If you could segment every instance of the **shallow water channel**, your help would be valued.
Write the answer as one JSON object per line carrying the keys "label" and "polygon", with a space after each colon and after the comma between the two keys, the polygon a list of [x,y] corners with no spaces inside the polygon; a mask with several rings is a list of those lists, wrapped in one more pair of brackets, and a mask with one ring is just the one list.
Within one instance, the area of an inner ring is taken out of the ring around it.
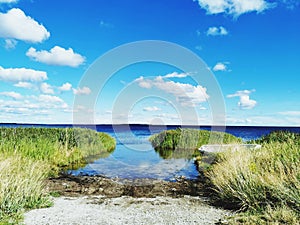
{"label": "shallow water channel", "polygon": [[143,178],[148,178],[168,180],[175,180],[176,177],[183,176],[189,179],[196,179],[198,176],[198,172],[194,163],[194,160],[192,156],[193,152],[168,151],[161,154],[155,151],[148,139],[151,134],[161,132],[162,128],[156,128],[151,130],[148,126],[131,126],[129,129],[125,127],[119,127],[115,129],[98,129],[96,130],[105,132],[116,138],[117,143],[116,148],[107,158],[100,158],[94,161],[82,168],[75,170],[70,170],[69,172],[74,175],[103,175],[112,178],[130,179]]}

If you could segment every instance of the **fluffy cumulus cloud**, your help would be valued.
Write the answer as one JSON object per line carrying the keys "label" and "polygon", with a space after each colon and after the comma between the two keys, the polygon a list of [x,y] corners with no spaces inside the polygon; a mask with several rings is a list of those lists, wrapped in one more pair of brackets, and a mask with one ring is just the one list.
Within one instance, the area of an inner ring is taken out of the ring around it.
{"label": "fluffy cumulus cloud", "polygon": [[222,26],[218,27],[209,27],[206,33],[208,37],[209,36],[224,36],[228,34],[228,31]]}
{"label": "fluffy cumulus cloud", "polygon": [[22,99],[23,97],[20,93],[14,92],[0,92],[0,95],[13,98],[14,99]]}
{"label": "fluffy cumulus cloud", "polygon": [[79,54],[74,52],[72,48],[66,49],[63,48],[58,46],[54,46],[50,51],[43,50],[39,51],[32,47],[27,51],[26,55],[32,59],[36,61],[44,63],[49,65],[68,66],[73,67],[77,67],[82,64],[85,60],[85,58]]}
{"label": "fluffy cumulus cloud", "polygon": [[91,92],[90,88],[85,86],[85,87],[75,89],[74,87],[73,89],[73,93],[76,95],[89,95]]}
{"label": "fluffy cumulus cloud", "polygon": [[269,3],[264,0],[193,0],[198,2],[201,8],[205,9],[207,12],[207,14],[216,14],[223,13],[230,14],[234,16],[238,16],[245,13],[251,12],[255,12],[259,13],[269,8],[274,6],[273,4]]}
{"label": "fluffy cumulus cloud", "polygon": [[209,96],[206,91],[207,91],[206,88],[199,85],[195,86],[188,84],[178,82],[170,81],[165,81],[163,76],[159,76],[154,79],[146,79],[143,77],[141,77],[135,80],[138,84],[140,87],[149,89],[153,87],[163,91],[176,97],[177,102],[179,102],[182,106],[186,106],[193,107],[197,104],[207,101],[209,97]]}
{"label": "fluffy cumulus cloud", "polygon": [[148,79],[146,79],[142,76],[140,77],[135,80],[139,85],[139,86],[143,88],[150,89],[152,86],[152,80]]}
{"label": "fluffy cumulus cloud", "polygon": [[41,92],[45,94],[54,94],[54,90],[53,90],[52,86],[47,83],[45,83],[45,82],[41,84],[40,87]]}
{"label": "fluffy cumulus cloud", "polygon": [[64,103],[64,102],[60,97],[52,95],[48,95],[42,94],[43,95],[39,95],[37,98],[37,99],[39,102],[48,103],[56,103],[54,104],[60,103]]}
{"label": "fluffy cumulus cloud", "polygon": [[155,106],[151,107],[152,106],[148,107],[144,107],[143,110],[144,111],[152,112],[159,111],[161,110],[161,109]]}
{"label": "fluffy cumulus cloud", "polygon": [[72,89],[72,85],[71,84],[67,82],[68,83],[66,83],[59,87],[57,88],[61,91],[70,91]]}
{"label": "fluffy cumulus cloud", "polygon": [[34,82],[38,82],[43,81],[48,79],[47,77],[47,73],[43,71],[39,71],[31,69],[23,68],[10,68],[6,69],[0,66],[0,80],[4,81],[13,82],[27,82],[29,81]]}
{"label": "fluffy cumulus cloud", "polygon": [[242,109],[250,109],[254,108],[257,104],[258,103],[254,100],[250,99],[250,94],[256,90],[243,90],[241,91],[237,91],[237,92],[233,94],[227,95],[227,98],[239,97],[240,101],[239,99],[238,106]]}
{"label": "fluffy cumulus cloud", "polygon": [[[16,114],[24,116],[22,119],[31,118],[36,118],[37,114],[39,116],[44,115],[49,116],[50,114],[55,115],[59,112],[65,112],[69,107],[67,103],[62,99],[57,96],[44,94],[36,96],[31,95],[23,96],[18,93],[14,92],[0,92],[0,95],[5,96],[9,98],[14,98],[12,99],[0,99],[0,109],[1,115],[5,115],[5,118],[9,118],[11,114],[13,116]],[[49,118],[50,117],[45,117],[44,119]]]}
{"label": "fluffy cumulus cloud", "polygon": [[35,85],[29,82],[19,82],[13,85],[16,87],[28,89],[30,89],[34,88]]}
{"label": "fluffy cumulus cloud", "polygon": [[213,71],[227,71],[228,69],[226,64],[228,63],[225,63],[219,62],[213,67]]}
{"label": "fluffy cumulus cloud", "polygon": [[50,34],[44,26],[25,14],[22,10],[17,8],[13,8],[6,13],[0,13],[0,37],[7,39],[15,39],[34,43],[38,43],[42,42],[50,37]]}

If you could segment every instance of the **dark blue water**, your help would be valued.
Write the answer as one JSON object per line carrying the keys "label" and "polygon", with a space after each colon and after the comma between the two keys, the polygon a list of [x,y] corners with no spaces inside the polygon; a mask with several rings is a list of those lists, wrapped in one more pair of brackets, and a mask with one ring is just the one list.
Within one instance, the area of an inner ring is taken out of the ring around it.
{"label": "dark blue water", "polygon": [[[192,156],[193,151],[189,154],[184,154],[170,155],[167,157],[160,156],[153,148],[149,142],[148,139],[151,135],[167,129],[175,129],[180,126],[160,126],[138,125],[107,125],[85,126],[80,127],[87,127],[101,132],[105,132],[116,138],[117,144],[115,151],[111,155],[106,158],[100,158],[81,169],[70,171],[73,175],[84,174],[92,175],[99,174],[109,177],[115,177],[132,179],[139,178],[151,178],[169,180],[173,180],[178,176],[184,176],[190,179],[196,179],[198,175]],[[216,127],[212,128],[207,126],[200,127],[192,127],[197,129],[225,131],[238,137],[240,137],[244,140],[256,139],[275,130],[287,130],[295,132],[300,132],[300,127],[245,127],[229,126],[225,128],[223,127]],[[0,124],[0,126],[11,127],[63,127],[71,127],[74,125],[48,125],[26,124]]]}

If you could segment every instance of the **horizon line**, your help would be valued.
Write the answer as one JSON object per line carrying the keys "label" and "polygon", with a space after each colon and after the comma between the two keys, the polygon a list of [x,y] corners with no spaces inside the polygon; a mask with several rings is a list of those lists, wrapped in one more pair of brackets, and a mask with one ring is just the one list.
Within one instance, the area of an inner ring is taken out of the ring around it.
{"label": "horizon line", "polygon": [[125,124],[127,123],[113,124],[108,124],[110,123],[104,124],[85,124],[59,123],[27,123],[11,122],[7,123],[3,122],[0,122],[0,125],[33,125],[52,126],[57,126],[61,125],[70,126],[123,126],[130,125],[149,126],[158,126],[156,127],[163,126],[177,126],[196,127],[277,127],[296,128],[300,128],[299,124],[294,126],[290,125],[238,125],[240,124],[232,125],[202,125],[194,125],[166,124],[147,124],[133,123]]}

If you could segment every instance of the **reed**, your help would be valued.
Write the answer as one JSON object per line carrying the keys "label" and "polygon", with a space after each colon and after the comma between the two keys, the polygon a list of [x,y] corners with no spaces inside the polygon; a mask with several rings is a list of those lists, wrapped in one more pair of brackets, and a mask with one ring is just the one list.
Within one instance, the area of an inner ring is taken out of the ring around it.
{"label": "reed", "polygon": [[18,220],[22,218],[22,212],[27,208],[37,208],[49,206],[51,204],[50,200],[45,193],[44,188],[43,181],[49,171],[49,164],[42,161],[34,161],[19,155],[9,156],[0,155],[0,181],[1,179],[0,188],[0,224],[14,224],[18,222]]}
{"label": "reed", "polygon": [[[241,143],[242,140],[230,134],[222,132],[212,132],[204,130],[188,129],[181,129],[179,128],[174,130],[169,130],[161,132],[162,133],[152,135],[149,139],[156,152],[160,153],[160,156],[166,159],[175,158],[184,158],[191,159],[194,157],[200,157],[200,152],[199,154],[198,148],[205,144],[220,144],[237,143]],[[209,156],[205,156],[201,162],[199,159],[198,163],[202,163],[206,160],[204,158]]]}
{"label": "reed", "polygon": [[[256,150],[250,150],[242,149],[236,152],[228,151],[220,154],[218,160],[206,174],[217,196],[218,201],[223,204],[246,212],[238,215],[231,220],[232,224],[238,224],[242,221],[249,224],[257,219],[262,221],[258,224],[282,223],[289,224],[291,220],[300,221],[300,148],[299,135],[288,132],[275,132],[256,141],[264,146],[260,149]],[[268,212],[272,212],[274,216],[268,214]],[[279,134],[277,139],[275,137]]]}
{"label": "reed", "polygon": [[26,209],[48,206],[51,202],[49,200],[49,195],[44,189],[43,183],[44,179],[50,176],[56,176],[61,170],[76,166],[82,166],[90,160],[99,155],[103,157],[107,156],[114,150],[116,143],[114,139],[106,134],[87,129],[79,128],[6,128],[2,127],[0,130],[0,224],[16,224],[22,217],[22,212]]}
{"label": "reed", "polygon": [[234,136],[230,134],[224,132],[220,132],[192,129],[183,129],[179,128],[174,130],[169,130],[161,132],[162,133],[152,135],[149,139],[152,145],[156,149],[164,150],[187,149],[197,149],[205,144],[220,144],[237,143],[241,143],[242,141],[241,139]]}
{"label": "reed", "polygon": [[114,139],[105,133],[99,133],[92,130],[80,128],[24,128],[20,127],[18,128],[0,128],[0,153],[14,154],[17,153],[23,156],[36,160],[43,160],[48,162],[52,165],[53,170],[58,169],[58,170],[62,167],[67,167],[73,164],[82,164],[87,163],[87,158],[94,155],[104,154],[105,152],[108,156],[114,149],[116,144]]}

